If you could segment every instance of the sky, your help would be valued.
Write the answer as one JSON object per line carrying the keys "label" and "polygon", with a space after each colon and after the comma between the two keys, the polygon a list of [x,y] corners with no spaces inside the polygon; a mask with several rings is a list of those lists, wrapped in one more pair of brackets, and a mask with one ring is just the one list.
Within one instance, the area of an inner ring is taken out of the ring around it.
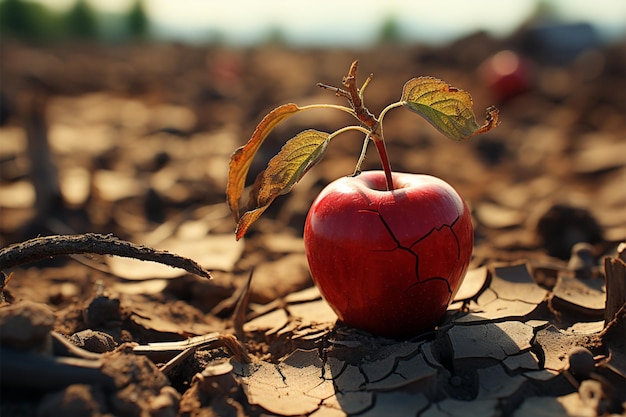
{"label": "sky", "polygon": [[[307,1],[275,0],[144,0],[144,4],[151,20],[161,32],[187,39],[202,38],[218,33],[228,42],[243,44],[253,43],[272,29],[279,29],[281,34],[291,43],[326,45],[331,44],[360,45],[375,40],[382,22],[391,16],[400,26],[406,37],[434,43],[448,41],[467,33],[482,29],[496,36],[505,36],[519,26],[534,10],[538,0],[322,0]],[[576,22],[583,21],[598,25],[600,29],[621,36],[626,35],[626,0],[541,0],[553,6],[564,21]],[[93,7],[108,13],[124,12],[135,0],[87,0]],[[60,9],[68,8],[75,0],[36,0],[45,5]]]}

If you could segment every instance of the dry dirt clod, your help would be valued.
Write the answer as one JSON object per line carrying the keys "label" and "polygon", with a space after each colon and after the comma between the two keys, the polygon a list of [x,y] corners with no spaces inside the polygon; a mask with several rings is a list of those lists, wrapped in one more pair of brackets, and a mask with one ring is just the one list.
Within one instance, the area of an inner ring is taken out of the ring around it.
{"label": "dry dirt clod", "polygon": [[117,389],[109,399],[114,415],[141,416],[152,407],[153,401],[169,383],[167,377],[160,372],[154,363],[145,357],[133,354],[131,346],[123,345],[114,352],[105,354],[107,359],[103,363],[103,372],[114,378]]}
{"label": "dry dirt clod", "polygon": [[116,343],[112,336],[106,333],[88,329],[73,334],[70,338],[70,341],[77,346],[88,351],[96,353],[102,353],[114,350]]}
{"label": "dry dirt clod", "polygon": [[50,393],[45,396],[38,408],[37,413],[37,417],[62,417],[81,416],[102,417],[107,415],[106,397],[102,391],[98,386],[94,385],[74,384],[60,391]]}
{"label": "dry dirt clod", "polygon": [[51,344],[50,333],[55,320],[54,314],[50,308],[44,304],[27,301],[23,301],[12,305],[0,308],[0,345],[16,348],[28,348],[49,349]]}
{"label": "dry dirt clod", "polygon": [[98,295],[90,301],[83,312],[83,317],[85,322],[88,327],[114,327],[121,324],[120,300],[117,298],[112,298],[107,295]]}

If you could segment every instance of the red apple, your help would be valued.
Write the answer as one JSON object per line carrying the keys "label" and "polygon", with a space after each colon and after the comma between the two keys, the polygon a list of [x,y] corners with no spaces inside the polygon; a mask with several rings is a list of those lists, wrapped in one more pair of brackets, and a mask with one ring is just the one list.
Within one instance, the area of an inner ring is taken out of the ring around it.
{"label": "red apple", "polygon": [[304,232],[304,240],[309,267],[315,284],[342,322],[378,335],[393,337],[406,337],[434,327],[443,317],[449,304],[460,286],[468,267],[473,245],[473,233],[470,213],[464,201],[452,187],[442,180],[432,176],[393,172],[394,191],[387,191],[384,171],[366,171],[355,177],[344,177],[329,184],[315,200],[307,216]]}
{"label": "red apple", "polygon": [[486,60],[480,67],[480,74],[484,83],[491,91],[495,98],[502,102],[509,100],[529,90],[532,84],[531,75],[531,65],[525,58],[512,51],[505,50],[497,53]]}

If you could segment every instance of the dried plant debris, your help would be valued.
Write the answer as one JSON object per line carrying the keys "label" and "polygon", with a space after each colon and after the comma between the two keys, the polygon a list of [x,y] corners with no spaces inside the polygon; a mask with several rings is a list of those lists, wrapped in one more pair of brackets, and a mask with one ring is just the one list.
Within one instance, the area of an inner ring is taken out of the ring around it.
{"label": "dried plant debris", "polygon": [[56,235],[36,238],[0,249],[0,268],[6,269],[32,262],[43,260],[54,256],[82,254],[116,255],[122,257],[165,264],[173,268],[179,268],[191,273],[207,278],[211,278],[210,273],[191,259],[182,257],[165,251],[161,251],[148,247],[137,245],[133,243],[121,240],[111,235],[104,235],[92,233],[88,233],[80,235]]}

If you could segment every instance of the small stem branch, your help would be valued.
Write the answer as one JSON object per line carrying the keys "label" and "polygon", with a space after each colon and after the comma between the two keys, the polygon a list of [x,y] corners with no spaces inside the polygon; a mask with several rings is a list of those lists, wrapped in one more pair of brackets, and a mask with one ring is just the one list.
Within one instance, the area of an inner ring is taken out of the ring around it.
{"label": "small stem branch", "polygon": [[335,92],[336,97],[342,97],[347,99],[350,100],[351,98],[350,94],[346,91],[337,87],[321,83],[318,83],[317,86],[321,88],[327,89]]}
{"label": "small stem branch", "polygon": [[348,126],[338,130],[329,135],[328,140],[330,140],[342,133],[353,130],[358,131],[366,135],[362,148],[361,153],[358,160],[354,171],[352,176],[356,176],[361,172],[360,169],[365,157],[369,140],[372,138],[372,132],[365,128],[361,126],[353,125],[355,126]]}
{"label": "small stem branch", "polygon": [[354,125],[352,126],[348,126],[341,128],[329,135],[328,140],[329,140],[345,132],[350,131],[357,131],[362,133],[366,135],[372,135],[371,131],[370,131],[365,128],[361,126]]}
{"label": "small stem branch", "polygon": [[372,80],[375,74],[371,73],[370,74],[363,84],[360,90],[359,91],[359,95],[361,99],[362,101],[363,99],[363,95],[366,88]]}
{"label": "small stem branch", "polygon": [[334,109],[343,111],[355,117],[357,117],[356,112],[352,109],[344,106],[331,104],[313,104],[309,105],[300,107],[301,110],[320,109]]}
{"label": "small stem branch", "polygon": [[362,98],[356,83],[356,80],[358,68],[358,59],[352,63],[352,64],[349,70],[348,75],[344,77],[342,83],[349,94],[352,106],[359,120],[366,126],[372,130],[376,128],[378,122],[375,116],[364,106]]}
{"label": "small stem branch", "polygon": [[403,106],[406,103],[403,101],[398,101],[389,105],[381,111],[378,118],[378,122],[382,127],[382,122],[387,112],[395,108]]}
{"label": "small stem branch", "polygon": [[357,115],[356,114],[353,109],[352,109],[348,107],[339,105],[331,104],[309,104],[311,105],[302,106],[301,105],[300,110],[321,109],[335,109],[343,111],[349,113],[353,115]]}
{"label": "small stem branch", "polygon": [[[343,77],[342,83],[346,90],[322,84],[318,84],[318,86],[334,91],[337,96],[346,98],[349,102],[354,112],[355,117],[360,121],[365,131],[366,136],[354,173],[356,176],[360,171],[361,165],[365,157],[368,141],[371,137],[376,146],[386,178],[387,190],[391,191],[395,189],[393,182],[392,173],[386,148],[382,132],[382,126],[380,121],[386,112],[392,108],[402,105],[401,101],[385,108],[378,119],[365,107],[363,99],[363,92],[373,78],[373,73],[368,77],[359,91],[356,82],[358,66],[358,61],[355,60],[352,64],[347,75]],[[336,134],[345,131],[342,129],[334,133]],[[354,130],[354,126],[349,128]]]}
{"label": "small stem branch", "polygon": [[363,143],[361,152],[354,171],[352,176],[358,176],[361,172],[361,167],[366,155],[367,149],[371,135],[372,134],[367,134],[365,138]]}

